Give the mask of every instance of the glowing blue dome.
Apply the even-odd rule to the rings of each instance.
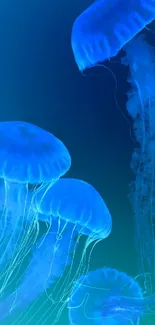
[[[116,56],[123,46],[145,27],[148,24],[154,20],[155,16],[155,5],[154,1],[150,0],[97,0],[76,19],[73,26],[71,40],[72,47],[75,59],[80,71],[82,71],[87,68],[97,65],[97,63],[102,62],[112,57]]]

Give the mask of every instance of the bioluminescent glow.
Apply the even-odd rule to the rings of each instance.
[[[117,55],[119,51],[123,48],[125,44],[141,31],[144,27],[155,19],[155,5],[153,0],[132,0],[128,1],[120,0],[97,0],[77,18],[74,23],[73,26],[71,38],[71,43],[75,60],[80,71],[82,71],[108,59]]]
[[[83,181],[75,179],[64,178],[59,180],[51,187],[44,188],[40,189],[34,197],[33,203],[33,207],[36,217],[42,221],[46,221],[49,225],[50,232],[52,232],[52,224],[54,221],[54,229],[57,224],[57,234],[53,248],[53,261],[51,261],[51,275],[52,273],[52,269],[55,268],[57,249],[60,250],[61,262],[60,262],[58,258],[57,263],[61,263],[64,266],[64,271],[61,277],[52,285],[50,297],[52,308],[59,307],[61,304],[65,306],[70,296],[73,282],[83,273],[87,273],[89,268],[90,260],[94,245],[99,241],[106,238],[110,234],[112,226],[112,220],[108,209],[104,201],[98,192],[89,184]],[[47,288],[48,286],[48,279],[47,281]],[[61,253],[65,250],[64,254]]]
[[[75,325],[83,324],[88,325],[127,325],[138,325],[141,317],[145,314],[149,315],[152,314],[151,308],[155,305],[155,295],[143,298],[142,290],[138,283],[135,279],[123,272],[119,272],[118,270],[109,268],[103,268],[88,273],[87,275],[80,278],[74,283],[72,296],[68,303],[70,324]]]
[[[70,168],[71,160],[68,151],[61,141],[51,134],[34,125],[24,122],[0,122],[0,129],[0,191],[1,195],[0,200],[0,225],[0,264],[1,268],[0,279],[0,290],[1,296],[6,287],[16,267],[20,265],[21,261],[31,248],[33,244],[36,240],[39,232],[39,224],[35,214],[31,210],[31,205],[33,197],[37,192],[37,186],[43,187],[48,184],[49,187],[63,175]],[[29,184],[33,184],[33,191],[29,193]]]

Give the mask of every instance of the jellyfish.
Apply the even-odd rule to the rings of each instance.
[[[86,276],[82,276],[74,283],[72,295],[68,303],[69,315],[70,324],[79,325],[79,324],[92,325],[100,324],[109,325],[139,325],[140,318],[146,314],[150,315],[153,311],[153,307],[155,306],[155,296],[153,295],[149,297],[144,297],[142,289],[138,284],[137,280],[123,272],[119,272],[118,270],[110,268],[102,268],[104,269],[99,269],[89,272]]]
[[[71,38],[71,43],[75,60],[80,71],[82,71],[108,59],[117,55],[119,51],[123,48],[125,44],[141,31],[145,26],[153,21],[155,17],[155,5],[154,0],[132,0],[128,1],[122,0],[98,0],[94,2],[74,21]]]
[[[34,308],[35,302],[41,295],[45,293],[48,288],[60,277],[63,271],[64,265],[66,265],[66,261],[62,256],[67,256],[68,244],[70,232],[69,231],[64,233],[62,239],[58,240],[59,233],[58,235],[57,223],[55,219],[53,218],[48,232],[41,236],[32,247],[32,251],[30,255],[28,266],[24,272],[20,277],[16,284],[15,289],[10,295],[0,301],[0,311],[1,309],[0,318],[1,322],[6,316],[12,316],[18,312],[20,312],[19,318],[23,320],[22,313],[33,303]],[[67,265],[71,264],[71,258],[68,258]]]
[[[54,246],[54,251],[59,242],[59,249],[63,251],[64,236],[68,238],[66,242],[66,246],[64,254],[61,258],[63,260],[64,270],[61,277],[56,283],[52,285],[50,299],[53,305],[58,307],[58,314],[59,312],[59,306],[65,306],[71,291],[73,281],[83,273],[87,273],[89,267],[92,250],[97,242],[105,238],[110,234],[112,226],[112,221],[110,213],[104,201],[98,192],[89,184],[83,181],[75,179],[63,178],[57,181],[54,185],[46,190],[43,188],[35,195],[32,207],[40,221],[46,221],[50,226],[51,231],[52,229],[52,221],[56,222],[57,226],[57,237]],[[71,258],[71,263],[68,267],[68,262]],[[53,266],[51,265],[51,271]]]
[[[134,150],[131,161],[131,168],[135,178],[130,186],[130,199],[134,213],[135,231],[135,242],[138,255],[138,260],[139,272],[145,274],[150,274],[147,278],[145,282],[148,291],[152,293],[155,282],[155,228],[155,174],[155,94],[154,90],[155,78],[155,50],[145,39],[144,35],[140,35],[134,39],[125,46],[125,56],[122,60],[122,63],[128,66],[130,71],[128,81],[130,85],[130,89],[127,95],[127,99],[126,108],[128,113],[132,120],[133,130],[135,141]]]
[[[37,185],[42,188],[46,185],[50,186],[70,169],[71,159],[68,151],[64,144],[53,135],[34,125],[24,122],[13,122],[1,122],[0,125],[0,209],[0,266],[2,271],[0,275],[0,291],[1,295],[15,269],[19,266],[23,258],[37,238],[39,230],[39,224],[35,214],[31,213],[31,204],[33,197],[37,191]],[[34,191],[29,192],[29,184],[34,184]]]

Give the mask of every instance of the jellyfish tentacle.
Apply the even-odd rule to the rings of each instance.
[[[0,177],[2,185],[1,210],[1,216],[0,249],[2,252],[0,262],[1,266],[5,264],[5,268],[1,271],[0,278],[3,283],[1,286],[1,294],[7,286],[15,270],[20,264],[28,253],[37,239],[39,232],[39,223],[36,214],[32,212],[31,206],[34,196],[40,188],[44,188],[45,184],[52,186],[61,176],[65,174],[70,167],[71,163],[71,159],[68,151],[64,144],[53,135],[46,131],[32,124],[24,122],[15,121],[13,122],[0,122]],[[34,184],[33,191],[29,192],[29,183]]]

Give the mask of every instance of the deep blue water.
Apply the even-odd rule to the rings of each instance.
[[[103,196],[112,214],[114,226],[111,236],[96,248],[92,261],[91,268],[107,266],[117,268],[134,276],[138,273],[137,262],[134,246],[134,222],[130,205],[127,198],[128,192],[128,185],[132,178],[132,174],[130,170],[130,158],[134,144],[131,137],[129,124],[132,124],[125,111],[126,93],[128,89],[127,78],[127,69],[120,64],[120,56],[106,65],[113,73],[117,80],[117,90],[114,77],[111,72],[103,67],[95,68],[81,75],[74,61],[70,43],[71,28],[75,18],[92,2],[84,0],[73,1],[69,0],[25,0],[1,0],[0,7],[0,121],[9,120],[24,120],[35,124],[53,133],[65,143],[69,150],[72,157],[72,167],[67,176],[83,179],[92,184]],[[60,324],[68,324],[67,312]],[[153,34],[149,34],[149,38],[153,42]],[[146,320],[143,324],[152,324]],[[115,92],[119,107],[116,104]],[[35,323],[30,321],[30,325]]]

